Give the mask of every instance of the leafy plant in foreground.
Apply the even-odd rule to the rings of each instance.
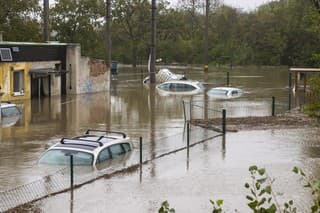
[[[212,209],[213,207],[212,213],[220,213],[224,212],[222,210],[223,200],[220,199],[215,201],[214,200],[210,200],[211,205],[212,203]]]
[[[160,213],[175,213],[175,211],[172,207],[171,209],[170,206],[168,202],[169,201],[166,201],[162,202],[160,209],[157,211]]]
[[[249,189],[251,194],[246,196],[247,200],[249,201],[248,205],[254,212],[261,213],[266,212],[275,213],[279,207],[279,206],[276,201],[274,201],[275,198],[273,197],[271,185],[273,181],[266,175],[266,172],[264,168],[259,168],[256,166],[249,166],[249,171],[251,174],[252,183],[251,184],[247,183],[245,183],[245,188]]]
[[[293,170],[294,173],[301,175],[306,183],[305,187],[308,188],[310,188],[312,190],[313,200],[313,204],[311,207],[311,212],[314,213],[320,213],[320,180],[314,180],[306,175],[300,168],[296,167],[294,167]]]

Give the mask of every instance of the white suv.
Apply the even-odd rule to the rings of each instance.
[[[132,149],[132,145],[129,140],[125,133],[113,131],[97,130],[87,130],[84,136],[83,135],[71,138],[62,138],[59,143],[56,144],[49,148],[41,157],[39,161],[40,164],[62,165],[66,165],[70,163],[70,155],[73,155],[73,159],[74,165],[91,165],[93,166],[106,161],[120,155],[130,152]],[[89,134],[91,133],[101,133],[99,134]]]

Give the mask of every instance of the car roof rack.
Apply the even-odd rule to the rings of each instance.
[[[97,132],[110,133],[119,134],[123,136],[123,138],[126,138],[126,134],[122,132],[117,131],[105,130],[92,129],[88,129],[85,133],[85,134],[89,134],[91,132]]]
[[[72,144],[79,145],[90,146],[94,147],[103,146],[103,143],[101,141],[89,140],[82,139],[76,138],[62,138],[60,141],[61,144]],[[93,145],[82,143],[81,142],[86,142],[98,144],[100,145]],[[64,140],[73,141],[70,143]],[[80,142],[80,143],[78,143],[76,142]],[[65,143],[66,142],[68,143]]]

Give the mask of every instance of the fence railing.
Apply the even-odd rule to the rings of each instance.
[[[156,150],[152,150],[154,146],[150,146],[150,141],[146,143],[141,140],[134,141],[135,147],[132,154],[134,156],[129,162],[118,164],[114,166],[107,167],[98,171],[90,167],[83,167],[79,166],[62,168],[52,174],[43,177],[37,180],[24,185],[18,186],[12,189],[0,192],[0,212],[4,212],[19,206],[39,200],[53,195],[71,190],[83,185],[90,183],[98,179],[106,177],[111,177],[115,174],[123,173],[140,168],[141,165],[151,161],[189,148],[213,138],[221,136],[222,135],[211,131],[204,134],[203,129],[194,127],[195,128],[187,128],[187,132],[181,133],[167,137],[157,139],[157,142],[164,144],[174,140],[173,145],[166,148],[159,148]],[[147,155],[154,151],[155,154]],[[142,149],[146,153],[142,155]],[[71,167],[75,171],[71,172]],[[185,140],[185,136],[187,137],[187,141]],[[181,141],[181,143],[177,143],[177,141]]]

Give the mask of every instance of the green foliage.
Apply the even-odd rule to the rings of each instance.
[[[103,57],[104,47],[104,39],[101,33],[104,22],[104,0],[57,0],[53,8],[51,8],[51,27],[53,32],[54,30],[57,34],[56,37],[51,39],[57,40],[62,42],[75,43],[80,43],[82,50],[82,54],[88,56]]]
[[[311,86],[310,89],[311,89],[309,93],[309,102],[308,106],[304,109],[304,112],[314,117],[320,118],[320,75],[316,74],[309,79],[310,85]]]
[[[175,213],[175,211],[172,207],[171,209],[170,206],[168,202],[169,201],[166,201],[162,202],[160,209],[157,211],[160,213]]]
[[[246,198],[248,202],[247,204],[250,209],[255,213],[297,213],[297,209],[294,205],[294,201],[290,200],[284,203],[283,210],[276,200],[276,196],[272,189],[272,184],[274,181],[268,175],[265,168],[260,168],[255,165],[249,167],[249,170],[251,178],[251,183],[246,182],[244,185],[245,188],[249,190],[250,194],[247,195]],[[308,177],[300,168],[294,167],[292,171],[297,174],[301,175],[306,183],[305,187],[312,189],[313,200],[314,202],[311,208],[311,213],[320,213],[320,180],[313,180]],[[222,206],[224,201],[220,199],[215,201],[210,198],[210,202],[212,205],[212,213],[220,213],[224,212]],[[175,212],[175,210],[169,207],[169,203],[166,201],[164,201],[159,209],[159,213],[164,213]],[[235,212],[239,212],[236,209]]]
[[[224,201],[220,199],[215,201],[214,200],[210,200],[211,205],[212,203],[212,209],[213,207],[212,213],[221,213],[223,212],[222,208],[223,202]]]
[[[0,3],[0,31],[3,31],[4,35],[3,34],[4,40],[13,41],[41,41],[41,27],[39,22],[37,18],[40,14],[41,11],[37,0],[23,0],[25,1],[18,0],[14,0],[6,1],[2,0]]]
[[[305,187],[311,189],[313,198],[313,204],[311,207],[311,212],[314,213],[319,213],[320,211],[320,180],[315,180],[307,176],[300,168],[296,167],[294,167],[292,171],[297,174],[301,175],[303,178],[305,182]]]
[[[286,1],[271,1],[250,12],[240,10],[221,4],[211,4],[209,19],[209,50],[210,64],[225,64],[246,65],[250,64],[263,65],[275,65],[320,66],[320,26],[319,1],[284,0]],[[157,24],[157,56],[163,58],[163,62],[170,63],[174,62],[203,64],[204,47],[204,22],[205,18],[202,1],[186,0],[180,0],[177,8],[172,8],[166,0],[158,0],[156,20]],[[104,58],[105,16],[105,0],[56,0],[50,10],[51,30],[57,34],[49,39],[64,42],[76,42],[81,44],[83,55],[99,58]],[[112,38],[112,59],[120,62],[133,64],[144,63],[148,60],[150,45],[151,19],[150,0],[111,0],[112,12],[111,20]],[[16,41],[41,41],[42,29],[41,8],[37,0],[12,0],[8,1],[0,1],[0,30],[4,32],[4,39]]]
[[[252,183],[245,183],[245,188],[247,188],[250,192],[250,194],[246,196],[247,201],[248,199],[248,204],[249,208],[253,210],[253,212],[258,213],[275,213],[279,208],[274,196],[273,196],[271,184],[272,183],[271,179],[267,176],[266,171],[264,168],[258,168],[258,167],[254,165],[249,167],[249,171],[251,175],[251,177]]]

